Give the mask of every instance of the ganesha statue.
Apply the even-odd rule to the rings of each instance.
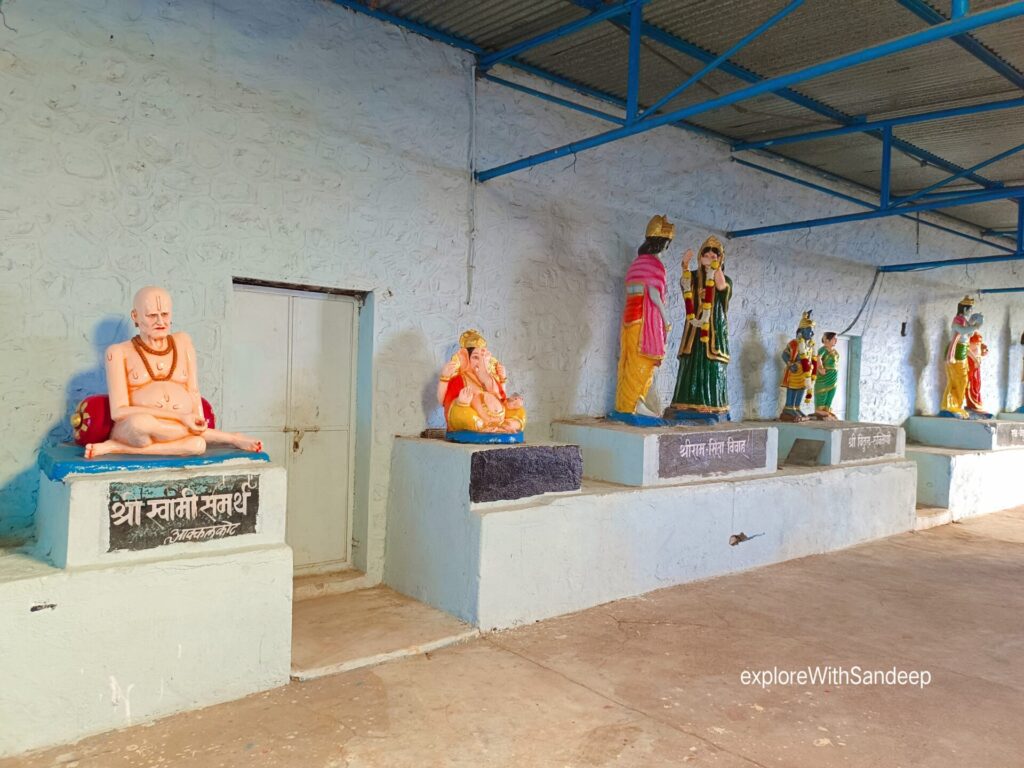
[[[521,443],[526,422],[526,412],[521,394],[506,395],[507,373],[504,366],[492,355],[483,336],[476,330],[470,329],[461,335],[458,350],[443,368],[438,382],[437,397],[443,409],[446,422],[446,437],[449,441],[468,443]]]

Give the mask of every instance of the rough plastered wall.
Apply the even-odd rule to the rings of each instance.
[[[176,323],[196,339],[203,392],[219,409],[232,275],[374,291],[374,405],[368,571],[379,575],[384,554],[384,517],[392,437],[441,423],[433,395],[435,377],[463,328],[477,326],[486,334],[531,408],[530,436],[544,438],[552,417],[607,411],[613,396],[622,277],[652,213],[666,213],[680,224],[668,261],[671,281],[678,280],[678,254],[710,231],[847,211],[843,203],[731,164],[723,144],[668,128],[481,186],[476,191],[477,242],[471,295],[467,284],[471,63],[464,53],[317,0],[7,0],[3,5],[12,30],[0,27],[0,374],[6,439],[0,447],[0,533],[31,522],[36,488],[35,453],[40,444],[67,436],[66,414],[82,395],[102,389],[101,348],[131,335],[126,315],[133,290],[146,283],[164,284],[175,294]],[[814,308],[822,329],[840,329],[852,319],[871,281],[873,263],[984,253],[986,248],[922,228],[919,244],[912,223],[893,220],[727,243],[727,269],[737,284],[731,320],[736,352],[730,389],[736,417],[770,417],[777,409],[778,352],[804,308]],[[936,361],[948,320],[965,289],[1010,273],[993,269],[961,286],[960,274],[938,273],[947,283],[888,277],[859,331],[865,337],[861,417],[897,423],[916,410],[934,410],[940,386]],[[602,130],[604,123],[483,82],[477,87],[477,159],[481,168]],[[986,300],[992,351],[985,396],[997,404],[1020,369],[1020,314],[1011,320],[1007,303]],[[676,361],[669,358],[656,380],[665,400],[673,389]],[[671,309],[681,319],[679,295],[673,291]]]

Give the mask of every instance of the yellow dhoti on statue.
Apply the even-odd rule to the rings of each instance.
[[[622,327],[620,338],[620,355],[618,369],[615,410],[624,413],[633,413],[639,401],[646,396],[653,382],[654,370],[661,362],[660,358],[653,358],[640,353],[640,340],[643,322],[634,322]]]
[[[941,403],[941,410],[966,417],[967,414],[964,407],[968,382],[968,361],[964,359],[946,363],[947,382]]]

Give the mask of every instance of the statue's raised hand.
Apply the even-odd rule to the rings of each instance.
[[[442,369],[441,374],[441,378],[445,379],[449,379],[455,376],[459,371],[459,362],[455,359],[451,359]]]
[[[693,249],[687,249],[683,256],[682,263],[682,268],[684,272],[690,272],[690,265],[694,256]]]

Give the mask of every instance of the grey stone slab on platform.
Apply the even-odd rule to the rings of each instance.
[[[882,459],[898,459],[904,456],[906,438],[902,428],[892,425],[830,420],[826,421],[810,420],[796,423],[786,422],[770,422],[779,429],[779,454],[784,464],[802,464],[800,460],[794,461],[793,448],[797,441],[818,441],[821,446],[815,465],[830,466]]]
[[[469,492],[471,502],[509,501],[550,492],[566,492],[580,490],[584,463],[579,446],[573,445],[555,446],[521,446],[473,452],[471,460]]]
[[[767,460],[767,431],[763,429],[746,429],[748,430],[706,431],[660,434],[658,440],[659,467],[658,472],[660,478],[671,478],[696,475],[703,476],[762,468]]]
[[[1007,420],[965,420],[950,418],[922,416],[908,418],[906,425],[908,438],[914,442],[929,446],[969,450],[990,450],[1020,447],[1024,447],[1024,423]]]

